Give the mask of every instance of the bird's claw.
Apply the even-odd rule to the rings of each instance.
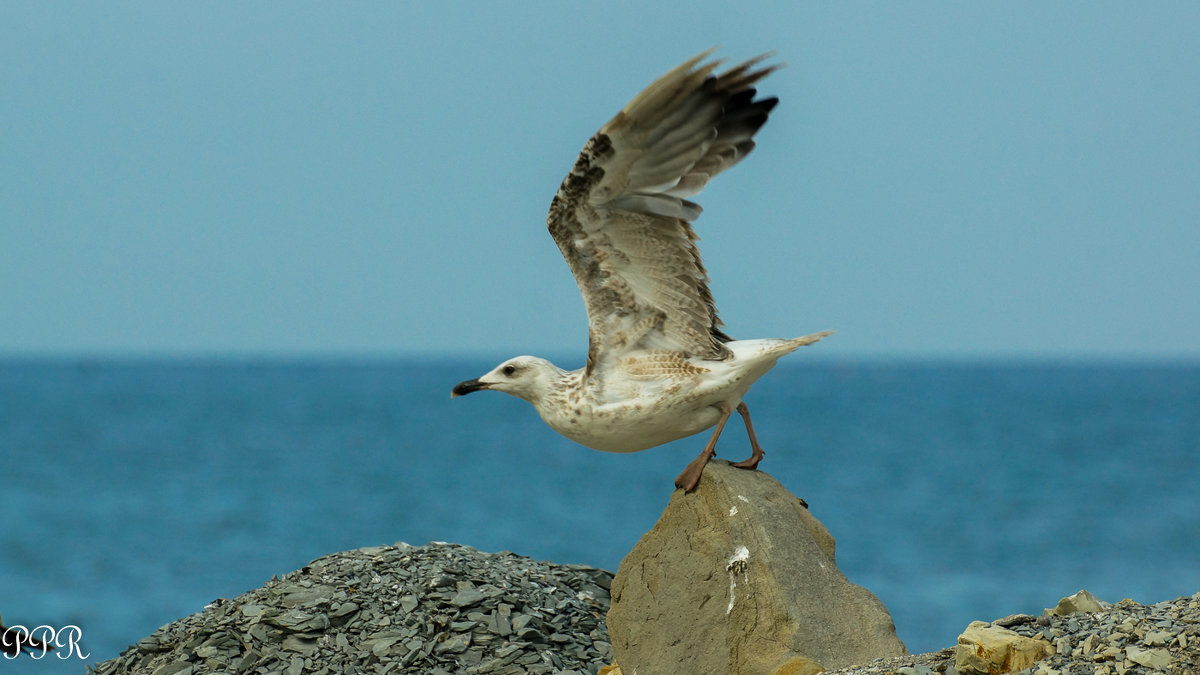
[[[743,461],[730,463],[731,466],[742,469],[755,470],[762,459],[761,455],[757,456],[753,456]]]

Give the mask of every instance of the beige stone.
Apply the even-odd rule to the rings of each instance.
[[[1150,668],[1162,671],[1165,671],[1171,662],[1170,652],[1166,649],[1162,648],[1144,648],[1130,644],[1125,650],[1127,658],[1137,664]]]
[[[814,668],[840,668],[907,653],[884,606],[871,592],[848,581],[836,567],[834,538],[796,497],[765,472],[736,469],[721,461],[709,464],[695,493],[675,492],[657,525],[643,537],[622,562],[613,583],[608,625],[616,662],[628,673],[751,674],[815,673]]]
[[[1080,612],[1092,613],[1106,610],[1111,605],[1100,600],[1085,589],[1079,591],[1072,595],[1062,598],[1054,608],[1048,608],[1044,610],[1044,614],[1062,616]]]
[[[976,620],[959,636],[955,652],[955,668],[964,675],[996,675],[1015,672],[1031,667],[1035,662],[1054,653],[1052,645],[1044,640],[1024,637],[1008,629]]]

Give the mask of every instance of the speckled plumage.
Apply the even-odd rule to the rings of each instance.
[[[650,85],[595,134],[587,143],[553,199],[547,220],[548,228],[577,281],[589,319],[589,348],[586,368],[568,373],[541,358],[523,356],[508,360],[489,373],[455,387],[454,395],[495,388],[530,401],[547,424],[568,438],[595,449],[616,452],[639,451],[717,426],[707,449],[680,478],[690,490],[728,417],[737,409],[746,422],[755,456],[741,464],[752,469],[762,457],[742,399],[749,387],[783,355],[826,336],[822,332],[796,339],[732,340],[722,329],[691,225],[702,209],[686,198],[699,193],[712,177],[737,163],[754,148],[753,137],[777,102],[774,97],[757,99],[754,85],[776,68],[759,66],[762,56],[714,74],[720,64],[705,52],[681,64]]]

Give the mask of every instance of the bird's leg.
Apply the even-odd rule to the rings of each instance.
[[[756,469],[759,463],[763,458],[765,454],[758,441],[752,425],[747,406],[743,402],[738,405],[736,409],[743,419],[746,427],[752,449],[752,456],[749,458],[740,462],[731,463],[732,466],[745,469]]]
[[[687,492],[694,491],[700,480],[704,467],[715,454],[715,448],[719,437],[726,423],[733,412],[732,408],[726,408],[718,422],[708,443],[702,452],[691,462],[687,466],[675,480],[676,488],[682,488]]]

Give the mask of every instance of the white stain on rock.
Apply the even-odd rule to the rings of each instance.
[[[739,573],[743,578],[743,580],[747,580],[747,565],[749,557],[749,552],[746,546],[738,546],[729,560],[727,564],[727,570],[730,575],[729,603],[727,609],[727,615],[732,611],[735,600],[736,580]]]

